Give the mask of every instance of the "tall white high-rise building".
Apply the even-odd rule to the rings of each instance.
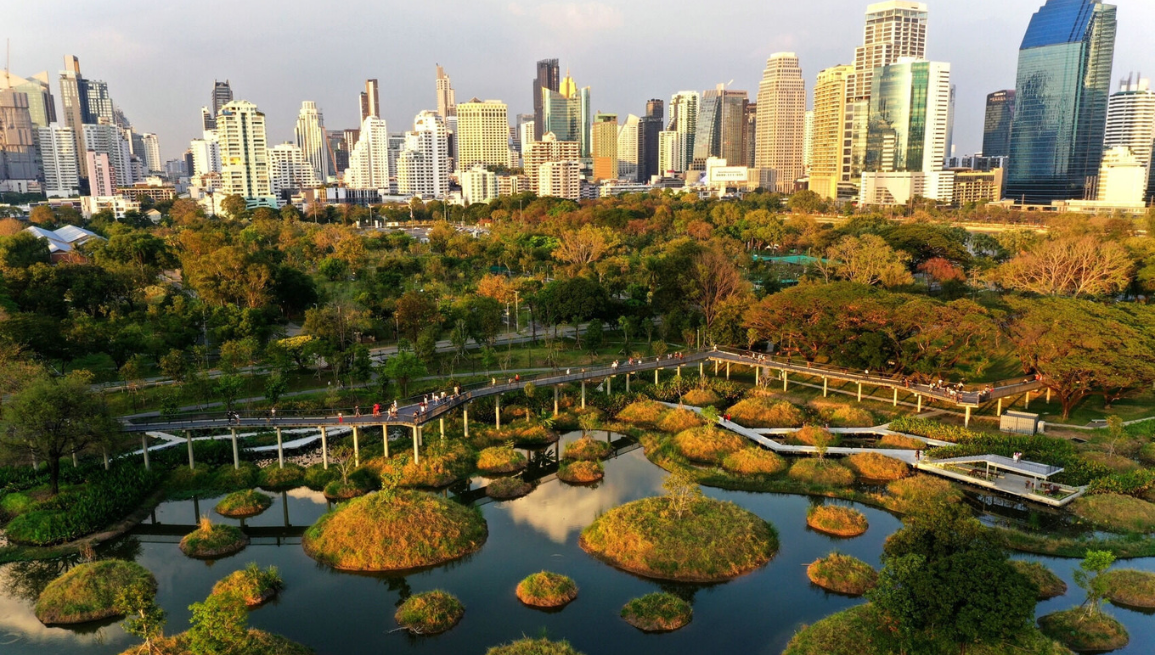
[[[302,150],[293,143],[283,143],[268,149],[268,162],[270,185],[273,195],[280,198],[283,192],[291,190],[301,190],[316,187],[318,182],[311,164],[305,157]]]
[[[328,142],[322,113],[313,101],[304,101],[300,110],[295,130],[296,142],[313,168],[317,179],[325,182],[336,175],[330,155]]]
[[[76,141],[71,128],[63,126],[58,123],[53,123],[46,127],[40,127],[35,130],[45,178],[44,189],[48,198],[70,197],[78,195],[79,181]]]
[[[483,166],[478,165],[460,174],[463,200],[468,204],[487,202],[499,196],[499,186],[496,173],[490,171]]]
[[[475,98],[456,107],[457,127],[456,134],[457,154],[456,163],[458,171],[468,171],[478,164],[485,166],[510,166],[509,127],[507,105],[499,100],[481,100]]]
[[[678,164],[677,172],[684,172],[688,170],[693,157],[695,138],[699,111],[700,95],[698,91],[681,91],[672,96],[669,107],[670,111],[670,119],[667,129],[678,134],[682,152],[676,160]]]
[[[1104,143],[1105,151],[1123,147],[1127,148],[1147,170],[1146,191],[1143,199],[1155,196],[1155,177],[1150,174],[1155,146],[1155,92],[1151,91],[1148,79],[1136,79],[1130,77],[1121,82],[1119,91],[1111,96],[1109,102]]]
[[[682,145],[682,135],[675,131],[666,130],[659,133],[659,174],[664,177],[672,171],[676,172],[685,170],[684,153]]]
[[[448,136],[445,123],[442,117],[431,111],[422,111],[415,118],[414,129],[406,134],[404,148],[398,158],[397,164],[398,192],[405,195],[418,195],[424,198],[441,198],[447,195],[449,190],[449,155]]]
[[[794,53],[774,53],[768,60],[760,85],[757,100],[757,108],[754,168],[772,171],[776,191],[789,192],[793,190],[795,180],[803,175],[804,169],[803,165],[806,103],[806,91],[798,56]]]
[[[142,158],[147,171],[151,174],[158,174],[164,171],[164,162],[161,160],[158,136],[154,133],[143,133],[140,136],[143,147]]]
[[[438,107],[437,112],[442,118],[448,118],[457,115],[456,110],[455,93],[450,79],[441,66],[437,64],[436,68],[437,74],[436,82],[437,102]]]
[[[618,130],[617,144],[618,162],[618,179],[636,180],[638,165],[638,146],[640,118],[630,113]]]
[[[345,175],[346,186],[355,189],[378,189],[391,190],[391,179],[393,175],[390,165],[389,136],[386,120],[371,115],[363,121],[357,142],[350,154],[350,166]]]
[[[116,185],[124,187],[132,186],[135,182],[131,162],[131,150],[130,145],[122,130],[114,125],[104,124],[86,124],[82,126],[84,133],[84,141],[87,151],[106,154],[115,173]]]
[[[268,150],[264,114],[252,103],[240,100],[227,103],[217,115],[216,126],[221,158],[221,190],[226,195],[238,195],[246,199],[250,206],[276,204],[272,193],[268,165]]]
[[[192,175],[197,176],[213,173],[221,173],[222,167],[220,148],[214,131],[205,134],[213,138],[198,139],[192,140],[190,144],[190,151],[193,162]]]
[[[805,112],[803,140],[803,167],[806,174],[809,173],[813,151],[814,113],[813,109]]]

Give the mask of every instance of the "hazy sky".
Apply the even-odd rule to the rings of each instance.
[[[452,79],[458,100],[497,98],[509,103],[511,115],[532,112],[531,84],[537,59],[558,58],[580,86],[592,86],[592,108],[620,114],[643,114],[647,98],[665,98],[682,89],[704,90],[731,80],[754,99],[766,58],[777,51],[798,52],[810,93],[819,70],[853,60],[854,48],[861,43],[866,0],[630,0],[626,2],[548,2],[537,0],[343,0],[335,2],[308,0],[0,0],[0,35],[11,39],[11,69],[17,76],[50,70],[59,107],[58,75],[65,54],[77,54],[86,77],[108,81],[111,94],[138,131],[157,132],[165,159],[178,156],[199,133],[199,108],[208,103],[214,79],[230,79],[236,98],[254,101],[267,116],[270,145],[290,140],[301,100],[316,100],[330,129],[359,126],[358,95],[366,78],[380,79],[382,110],[392,132],[408,130],[417,111],[436,107],[434,88],[435,64],[442,64]],[[969,154],[980,148],[985,94],[1014,86],[1017,49],[1031,15],[1044,0],[925,0],[930,7],[929,59],[951,62],[957,91],[956,154]],[[1115,80],[1134,70],[1155,72],[1155,52],[1149,40],[1155,17],[1153,0],[1117,0],[1120,23],[1114,65]]]

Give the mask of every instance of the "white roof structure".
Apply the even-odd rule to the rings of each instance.
[[[24,230],[36,236],[48,240],[50,253],[71,252],[77,247],[94,239],[104,239],[95,233],[86,229],[70,225],[66,225],[54,231],[35,226],[31,226]]]
[[[948,464],[964,465],[985,464],[1002,469],[1036,478],[1046,479],[1063,471],[1063,468],[1048,465],[1024,460],[1016,460],[1007,456],[989,455],[952,458],[932,461],[935,465]]]

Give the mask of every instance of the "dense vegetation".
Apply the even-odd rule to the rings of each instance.
[[[117,594],[126,587],[139,584],[155,591],[156,581],[148,570],[135,563],[116,560],[105,560],[79,564],[49,584],[40,595],[35,607],[36,617],[45,625],[74,624],[89,622],[119,616],[123,613],[117,605]]]
[[[524,603],[533,607],[554,608],[564,606],[576,598],[578,593],[578,587],[572,579],[566,576],[550,572],[545,571],[529,575],[519,583],[516,590],[517,597]]]

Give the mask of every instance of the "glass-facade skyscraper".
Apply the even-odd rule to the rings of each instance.
[[[1014,115],[1015,99],[1015,90],[1002,90],[987,95],[982,153],[983,157],[1009,157],[1011,133]]]
[[[1089,179],[1097,175],[1101,161],[1116,32],[1116,7],[1096,0],[1047,0],[1046,4],[1033,15],[1020,49],[1009,165],[1005,194],[1007,198],[1034,204],[1049,204],[1054,200],[1083,199]]]
[[[933,172],[941,170],[945,158],[949,135],[951,92],[950,65],[946,63],[908,60],[876,69],[873,75],[865,166],[866,172]]]

